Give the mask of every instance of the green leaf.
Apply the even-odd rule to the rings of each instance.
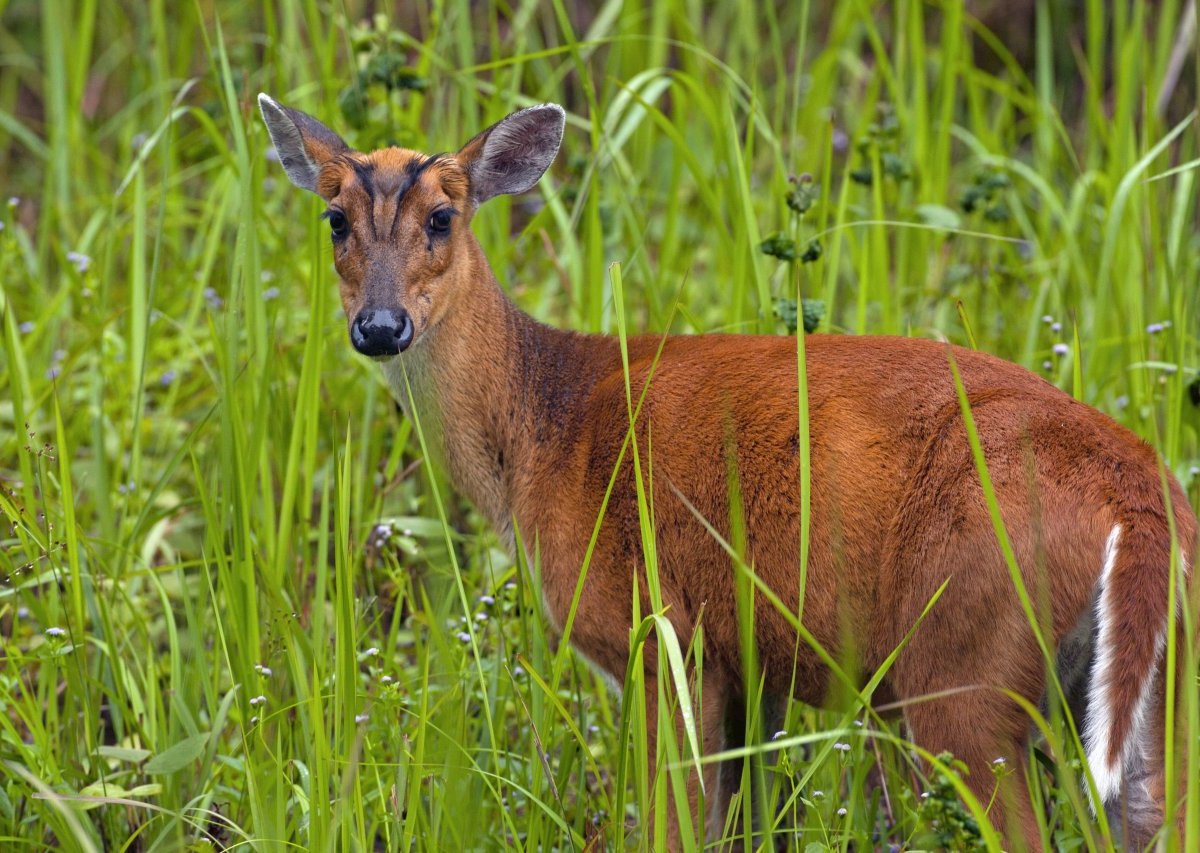
[[[79,795],[84,797],[107,798],[124,798],[128,797],[128,791],[121,786],[110,781],[97,781],[86,786],[79,791]],[[100,802],[81,802],[76,805],[83,810],[94,809],[104,804]]]
[[[126,789],[121,786],[110,781],[97,781],[86,786],[78,793],[84,797],[95,797],[97,801],[77,803],[84,810],[93,809],[106,804],[102,800],[117,799],[130,799],[143,798],[158,795],[162,789],[161,784],[148,784],[137,786],[132,789]]]
[[[943,205],[929,203],[916,206],[917,219],[924,224],[949,230],[959,229],[961,225],[961,219],[955,211]]]
[[[143,769],[147,774],[166,774],[173,773],[185,767],[197,759],[204,751],[208,738],[208,734],[199,734],[184,739],[147,761]]]
[[[97,751],[100,757],[121,761],[140,763],[150,757],[152,753],[148,750],[142,749],[111,746],[100,746]]]
[[[139,785],[132,788],[127,791],[126,796],[130,798],[149,797],[159,795],[162,791],[162,785],[158,783],[149,783],[147,784]]]

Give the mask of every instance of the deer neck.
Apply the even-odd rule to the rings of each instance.
[[[536,471],[556,467],[572,446],[580,428],[583,402],[597,376],[602,354],[616,347],[607,338],[564,331],[538,323],[513,305],[498,285],[481,251],[475,252],[474,274],[455,287],[457,297],[442,316],[406,353],[384,364],[384,371],[406,414],[420,425],[430,452],[461,491],[488,519],[513,548],[513,516]]]

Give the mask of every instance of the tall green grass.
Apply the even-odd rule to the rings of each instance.
[[[360,3],[194,3],[0,2],[0,170],[10,202],[0,208],[0,632],[0,844],[15,849],[433,849],[649,847],[642,818],[674,809],[692,763],[689,743],[664,727],[656,793],[645,754],[644,689],[672,702],[704,690],[684,673],[702,651],[649,612],[637,639],[669,644],[663,683],[645,686],[632,666],[622,702],[553,635],[541,612],[536,553],[515,563],[437,472],[425,468],[421,426],[400,417],[377,369],[349,352],[318,203],[287,186],[252,103],[260,89],[323,118],[362,149],[393,141],[428,151],[451,149],[513,108],[552,99],[571,111],[562,155],[536,197],[492,202],[474,227],[508,292],[532,315],[563,326],[605,332],[786,332],[791,300],[805,299],[823,331],[945,337],[1022,363],[1146,436],[1199,503],[1197,284],[1195,62],[1157,110],[1185,3],[1085,1],[1076,17],[1050,3],[1031,4],[1029,39],[1005,42],[956,2],[786,3],[750,11],[741,3],[432,3],[364,21]],[[850,704],[844,711],[789,708],[785,738],[744,751],[751,779],[733,803],[743,831],[756,812],[797,850],[996,842],[951,764],[927,778],[896,726]],[[1079,789],[1083,768],[1060,719],[1051,722],[1031,787],[1046,805],[1046,843],[1104,850],[1110,831],[1094,827]],[[1170,647],[1185,699],[1172,725],[1189,739],[1172,767],[1172,792],[1188,798],[1188,850],[1200,843],[1200,713],[1192,649]],[[395,64],[411,71],[355,88]]]

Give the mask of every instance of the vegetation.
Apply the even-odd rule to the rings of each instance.
[[[364,19],[364,3],[277,0],[273,4],[0,0],[0,168],[9,201],[0,207],[0,404],[0,844],[13,849],[152,850],[199,849],[646,849],[641,817],[674,804],[648,791],[635,702],[622,703],[544,624],[532,566],[515,563],[481,521],[423,461],[418,438],[392,402],[377,368],[349,349],[318,200],[288,187],[253,105],[260,89],[324,119],[360,149],[391,142],[428,151],[449,150],[513,108],[553,99],[570,110],[564,152],[536,195],[491,203],[474,225],[499,277],[519,306],[547,322],[588,330],[874,333],[942,337],[1018,361],[1147,437],[1200,506],[1198,282],[1196,69],[1179,34],[1187,0],[1015,4],[999,37],[955,0],[746,5],[732,1],[435,3]],[[791,707],[785,736],[753,748],[748,760],[781,807],[773,828],[795,850],[995,845],[980,805],[959,801],[961,769],[947,760],[927,779],[899,727],[851,705],[837,712]],[[1112,829],[1096,825],[1081,794],[1081,756],[1060,714],[1052,714],[1029,783],[1045,807],[1045,843],[1061,849],[1106,849]],[[1174,666],[1187,667],[1170,793],[1188,799],[1186,850],[1200,848],[1200,711],[1193,656],[1171,644]]]

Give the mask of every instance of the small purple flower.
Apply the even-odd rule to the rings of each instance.
[[[56,364],[51,366],[46,370],[45,375],[47,379],[53,380],[57,378],[61,375],[61,368]]]
[[[837,810],[837,815],[840,816],[845,816],[847,813],[847,809],[843,807]]]
[[[270,301],[275,299],[279,296],[280,292],[279,288],[275,286],[272,286],[265,289],[262,293],[262,299],[265,301]]]
[[[28,607],[24,606],[20,606],[17,610],[17,617],[20,619],[25,619],[29,617],[29,611]]]
[[[1053,347],[1053,352],[1059,356],[1065,356],[1069,354],[1070,350],[1069,346],[1065,343],[1056,343]]]
[[[848,743],[839,742],[834,744],[834,749],[841,751],[844,753],[850,751],[851,747]]]
[[[1053,332],[1060,332],[1062,328],[1061,322],[1054,321],[1056,322],[1052,322],[1050,327]]]
[[[486,606],[490,606],[494,605],[495,601],[494,597],[490,595],[481,595],[478,600],[482,604]]]
[[[1054,319],[1052,315],[1046,314],[1041,318],[1043,323],[1049,325],[1054,323]]]
[[[475,615],[475,620],[480,623],[486,622],[488,620],[488,616],[485,612],[480,612]]]
[[[997,767],[1001,767],[1005,766],[1007,762],[1005,757],[1001,756],[993,760],[992,764]]]
[[[379,651],[378,647],[369,647],[363,654],[368,657],[378,655]]]
[[[272,671],[269,667],[259,664],[255,664],[254,668],[261,676],[265,677],[269,677],[272,675]]]
[[[833,150],[838,153],[842,153],[848,149],[850,141],[848,136],[842,129],[834,128],[831,139]]]
[[[90,256],[80,252],[74,251],[69,251],[66,256],[68,261],[73,264],[77,272],[81,274],[86,272],[90,268],[91,260]]]
[[[266,154],[266,158],[269,162],[280,163],[280,157],[278,152],[274,146],[270,146],[267,150]]]
[[[1049,371],[1053,369],[1053,363],[1049,360],[1044,360],[1042,364],[1042,370]]]
[[[19,331],[23,334],[30,334],[35,328],[35,324],[31,321],[25,321],[20,323],[18,327]]]
[[[51,360],[56,363],[61,362],[66,358],[67,352],[62,349],[57,349],[53,351]]]
[[[379,681],[383,684],[388,684],[393,683],[394,679],[388,675],[382,675]]]
[[[360,713],[355,716],[355,722],[359,724],[366,723],[369,719],[369,715],[365,713]]]
[[[169,369],[162,374],[159,381],[160,385],[165,387],[170,385],[176,380],[176,372]]]
[[[1151,335],[1158,334],[1164,330],[1164,324],[1155,322],[1146,326],[1146,334]]]
[[[10,196],[7,201],[9,207],[14,208],[20,204],[20,198],[16,196]]]
[[[471,637],[469,633],[464,631],[459,631],[456,636],[459,640],[464,643],[468,643],[471,641]]]
[[[44,632],[46,636],[53,638],[60,638],[66,635],[66,631],[62,628],[58,627],[49,627]]]
[[[256,707],[263,704],[267,701],[265,695],[259,695],[250,699],[249,703],[252,707]]]
[[[217,310],[221,308],[223,304],[223,300],[213,287],[206,287],[203,292],[204,297],[210,309]]]

